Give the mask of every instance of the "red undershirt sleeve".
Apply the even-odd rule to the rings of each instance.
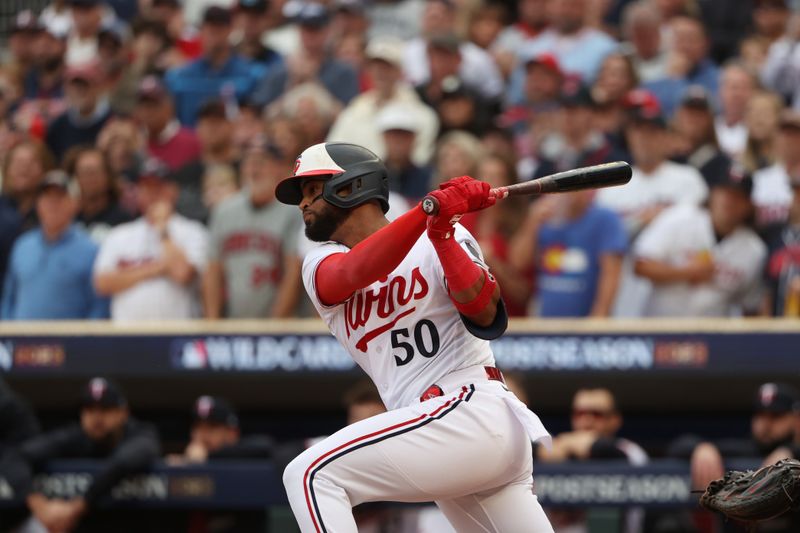
[[[419,205],[415,207],[359,243],[348,252],[332,254],[321,261],[316,270],[314,281],[319,301],[324,305],[329,306],[344,302],[357,290],[365,287],[387,276],[400,264],[426,228],[426,216]]]

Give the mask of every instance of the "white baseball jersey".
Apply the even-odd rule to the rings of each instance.
[[[700,204],[707,198],[708,188],[699,172],[691,166],[665,161],[650,174],[646,174],[640,169],[634,166],[631,181],[623,187],[606,188],[598,191],[597,201],[600,205],[610,208],[621,215],[630,234],[636,234],[641,228],[640,216],[643,211],[655,206],[663,206],[681,203]]]
[[[427,235],[423,234],[393,272],[386,278],[356,292],[344,303],[329,307],[320,303],[315,285],[316,272],[320,262],[331,254],[350,251],[345,245],[332,242],[325,243],[307,253],[303,265],[303,280],[310,298],[331,331],[375,383],[387,408],[394,409],[416,402],[427,388],[446,375],[456,370],[477,365],[494,367],[494,357],[488,341],[473,336],[465,327],[448,294],[443,271],[437,255]],[[456,225],[455,237],[475,262],[486,268],[475,240],[463,226]]]
[[[145,280],[113,296],[111,303],[111,315],[113,320],[149,320],[194,318],[200,315],[199,293],[197,283],[183,286],[165,276]],[[95,274],[143,265],[160,257],[163,249],[158,231],[142,217],[135,221],[117,226],[111,230],[101,246],[94,267]],[[201,224],[178,215],[173,215],[168,222],[168,232],[175,245],[181,249],[197,272],[202,272],[206,262],[208,239],[206,230]]]
[[[784,222],[788,216],[789,208],[793,199],[793,193],[790,183],[790,179],[786,167],[779,163],[777,163],[769,167],[756,171],[753,175],[753,183],[752,200],[756,207],[756,217],[758,225],[762,227],[772,224]]]
[[[750,228],[740,227],[721,241],[717,241],[708,211],[699,207],[690,205],[680,205],[671,208],[661,214],[644,230],[634,246],[634,257],[651,259],[679,266],[686,265],[700,254],[711,253],[716,271],[712,281],[700,284],[678,283],[654,284],[645,312],[646,316],[729,316],[743,309],[756,309],[760,301],[761,274],[767,251],[766,246]]]

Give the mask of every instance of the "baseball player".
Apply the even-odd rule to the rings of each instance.
[[[461,214],[494,204],[488,184],[465,177],[452,179],[430,194],[441,204],[438,216],[426,216],[419,204],[390,223],[384,215],[388,209],[388,186],[385,167],[373,153],[355,144],[325,143],[307,148],[297,160],[294,175],[277,184],[277,200],[300,206],[308,237],[323,244],[305,255],[303,277],[307,292],[328,327],[375,383],[389,411],[352,424],[303,452],[286,467],[283,477],[291,507],[303,532],[357,532],[350,507],[369,501],[436,502],[458,532],[553,532],[532,490],[531,440],[549,444],[550,437],[538,418],[505,387],[488,342],[504,333],[508,317],[495,280],[488,272],[476,241],[457,221]]]

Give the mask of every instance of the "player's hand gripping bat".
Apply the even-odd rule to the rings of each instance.
[[[632,174],[632,170],[629,164],[623,161],[579,168],[546,176],[533,180],[504,187],[493,188],[490,192],[498,201],[510,196],[530,195],[534,196],[549,193],[557,193],[622,185],[630,181]],[[438,215],[439,207],[438,199],[431,196],[426,196],[422,202],[423,211],[428,215]]]

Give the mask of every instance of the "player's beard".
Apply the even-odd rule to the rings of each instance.
[[[315,212],[310,222],[306,222],[305,235],[311,240],[317,242],[323,242],[331,240],[333,234],[345,220],[349,211],[332,205],[324,201],[321,211]]]

